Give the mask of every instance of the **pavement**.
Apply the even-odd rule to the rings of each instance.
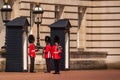
[[[24,72],[0,72],[0,80],[120,80],[120,70],[75,70],[77,71],[73,70],[75,71],[69,70],[71,71],[61,71],[61,73],[59,74],[53,74],[53,70],[51,73],[38,72],[34,73]]]

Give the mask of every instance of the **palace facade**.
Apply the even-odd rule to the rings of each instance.
[[[69,19],[70,22],[72,27],[70,29],[70,59],[71,69],[86,69],[90,68],[93,69],[97,67],[102,67],[99,65],[101,65],[105,68],[120,68],[120,0],[11,0],[11,4],[13,9],[11,16],[11,20],[17,17],[23,16],[27,17],[28,20],[30,24],[29,31],[28,29],[29,34],[32,34],[36,36],[37,32],[36,24],[33,23],[33,19],[31,15],[32,5],[33,3],[38,2],[40,3],[44,11],[42,20],[42,24],[40,26],[40,44],[41,46],[45,46],[45,44],[44,39],[46,35],[50,35],[50,29],[48,26],[60,19]],[[0,43],[0,47],[4,45],[5,39],[5,27],[0,17]],[[3,4],[2,0],[0,2],[0,6],[1,8]],[[75,64],[78,66],[73,66],[73,64]],[[39,59],[37,63],[36,61],[36,65],[39,61]],[[96,66],[93,65],[95,64]],[[92,66],[93,68],[90,67]]]

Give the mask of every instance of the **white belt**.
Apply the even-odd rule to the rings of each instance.
[[[59,52],[54,52],[55,54]]]

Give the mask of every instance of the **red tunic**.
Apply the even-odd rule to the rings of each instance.
[[[61,59],[61,55],[60,55],[62,52],[62,48],[57,49],[59,48],[55,45],[53,45],[52,47],[52,51],[51,49],[53,59]]]
[[[48,46],[47,44],[44,50],[44,58],[51,58],[51,47],[49,43]]]
[[[35,58],[36,57],[35,50],[35,46],[32,42],[29,46],[29,55],[30,57],[34,57]]]

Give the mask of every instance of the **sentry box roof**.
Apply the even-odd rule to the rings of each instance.
[[[69,19],[61,19],[53,23],[48,27],[53,28],[59,28],[68,29],[72,26],[71,25],[69,21]]]
[[[5,25],[7,26],[14,27],[18,27],[19,26],[20,27],[25,26],[29,26],[29,23],[26,17],[18,17],[16,18],[11,21],[6,23]]]

